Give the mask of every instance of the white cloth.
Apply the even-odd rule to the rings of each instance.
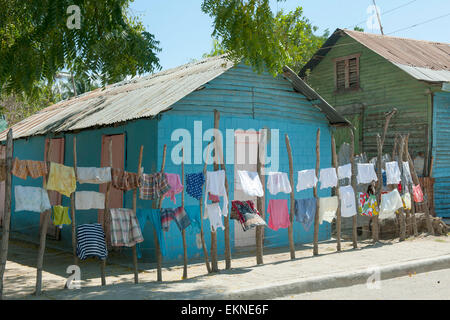
[[[358,171],[357,178],[357,183],[360,184],[367,184],[373,182],[371,181],[376,181],[378,180],[374,167],[375,166],[371,163],[363,163],[365,164],[358,163],[357,166]]]
[[[319,223],[320,225],[324,221],[331,223],[333,219],[336,215],[336,213],[338,206],[338,198],[337,196],[333,196],[331,197],[319,198]]]
[[[50,201],[48,195],[47,191],[42,188],[38,187],[29,187],[19,185],[15,187],[15,210],[16,212],[20,211],[43,212],[51,209]]]
[[[206,208],[208,197],[208,193],[209,191],[212,195],[221,196],[223,197],[223,206],[222,211],[223,215],[228,216],[228,199],[226,190],[225,185],[225,170],[219,170],[217,171],[207,171],[206,181],[205,194],[204,199],[205,197],[205,208]]]
[[[386,169],[386,183],[387,185],[394,184],[398,185],[401,181],[401,175],[397,161],[393,161],[391,162],[387,162],[385,163]]]
[[[351,179],[352,173],[352,167],[350,162],[349,164],[348,164],[341,166],[338,167],[338,177],[339,179],[343,179],[347,178]]]
[[[106,208],[105,207],[105,194],[97,192],[91,191],[77,191],[75,194],[75,206],[77,210],[102,209]]]
[[[106,183],[111,181],[111,168],[109,167],[95,168],[97,167],[78,167],[77,170],[77,179],[81,184],[85,183],[98,184]]]
[[[286,172],[270,172],[268,176],[267,188],[272,195],[276,195],[280,192],[287,193],[291,193],[292,189]]]
[[[411,210],[411,196],[409,192],[407,192],[403,194],[402,197],[403,204],[405,209],[410,210]]]
[[[412,184],[413,182],[412,177],[410,171],[409,162],[402,162],[403,172],[404,178],[405,176],[406,181],[408,184]]]
[[[222,228],[222,230],[224,230],[224,226],[222,220],[222,213],[220,208],[219,203],[214,203],[210,204],[206,204],[206,212],[210,222],[211,231],[215,232],[218,228]]]
[[[354,190],[353,190],[352,186],[348,185],[349,186],[344,186],[339,188],[339,192],[341,203],[341,216],[344,217],[349,217],[354,216],[357,212],[355,196]]]
[[[240,179],[240,183],[243,190],[246,194],[253,197],[255,196],[259,197],[263,197],[264,195],[264,191],[259,176],[257,172],[252,172],[240,170],[237,171],[237,172]]]
[[[336,173],[336,169],[334,168],[326,168],[320,170],[319,180],[320,184],[320,189],[328,188],[330,187],[334,187],[337,185],[338,179]]]
[[[403,203],[400,195],[397,189],[394,189],[394,190],[381,196],[381,201],[379,217],[380,220],[391,218],[395,216],[395,212],[399,209],[403,207]]]
[[[298,171],[298,181],[296,189],[299,191],[304,190],[315,187],[318,181],[318,180],[315,173],[315,169],[310,169],[306,170]]]

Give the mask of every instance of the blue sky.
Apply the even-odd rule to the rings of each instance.
[[[201,0],[134,0],[130,8],[132,14],[139,16],[147,30],[159,40],[162,51],[158,55],[163,70],[181,65],[188,62],[192,59],[200,59],[203,53],[209,52],[211,48],[212,19],[201,11]],[[385,33],[394,36],[441,42],[450,42],[450,0],[376,0],[376,4],[380,8],[382,25]],[[332,32],[337,28],[348,28],[353,29],[354,25],[360,23],[359,26],[364,28],[366,32],[380,33],[379,30],[369,28],[366,23],[370,15],[367,11],[369,6],[373,4],[371,0],[288,0],[281,2],[271,0],[271,6],[274,11],[281,9],[288,11],[302,5],[304,14],[311,22],[319,28],[319,34],[328,29]],[[410,28],[409,27],[447,14],[447,16]],[[409,29],[394,32],[404,28]]]

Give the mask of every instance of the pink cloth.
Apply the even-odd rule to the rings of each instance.
[[[270,199],[268,207],[268,212],[270,215],[269,220],[268,227],[276,231],[280,228],[289,228],[290,222],[288,210],[287,199]]]
[[[220,202],[220,200],[219,196],[211,194],[212,193],[208,193],[208,197],[210,201],[211,200],[214,204],[216,202]]]
[[[420,185],[413,185],[413,192],[414,202],[419,203],[423,202],[423,193]]]
[[[180,177],[178,174],[166,173],[165,172],[167,179],[168,183],[170,187],[170,190],[166,193],[164,194],[163,198],[166,197],[170,197],[170,198],[176,205],[176,200],[175,195],[183,191],[183,186],[181,183]]]

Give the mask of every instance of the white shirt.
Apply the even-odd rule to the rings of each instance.
[[[243,190],[246,194],[253,197],[255,196],[260,197],[264,196],[263,186],[262,185],[259,176],[257,172],[253,172],[238,170],[237,172],[240,179],[240,183]]]
[[[351,179],[352,173],[352,167],[350,162],[349,164],[348,164],[341,166],[338,167],[338,177],[339,179],[343,179],[347,178]]]
[[[217,171],[207,171],[206,179],[205,196],[205,209],[206,207],[208,198],[207,195],[209,191],[213,195],[222,196],[224,201],[222,211],[223,215],[228,216],[228,201],[227,194],[225,186],[225,170],[219,170]]]
[[[378,179],[376,173],[374,169],[374,165],[372,163],[368,163],[362,164],[358,163],[357,166],[358,172],[357,176],[357,180],[358,184],[367,184],[372,182],[373,181],[378,181]]]
[[[43,212],[51,209],[50,201],[48,195],[47,191],[42,188],[38,187],[30,187],[17,185],[15,188],[15,210],[16,212],[20,211]]]
[[[385,167],[386,165],[386,183],[387,185],[392,184],[399,184],[401,181],[401,175],[397,161],[393,161],[391,162],[386,162]]]
[[[111,181],[111,168],[109,167],[95,168],[97,167],[77,167],[77,179],[81,184],[85,183],[98,184],[106,183]]]
[[[386,194],[382,194],[381,199],[379,218],[381,220],[395,217],[395,212],[399,209],[403,207],[403,203],[400,195],[397,189],[394,189],[394,190]]]
[[[318,180],[315,173],[315,169],[310,169],[306,170],[298,171],[298,176],[297,191],[305,190],[311,188],[315,187],[318,181]]]
[[[322,189],[336,186],[338,181],[335,168],[326,168],[320,170],[319,183],[320,181],[320,189]]]
[[[349,186],[344,186],[339,188],[339,192],[341,203],[341,216],[344,217],[350,217],[356,215],[357,211],[356,207],[355,194],[353,189],[352,186],[348,185]]]
[[[336,213],[338,206],[338,198],[337,196],[333,196],[331,197],[319,198],[319,223],[320,225],[324,221],[331,223],[333,219],[336,215]]]
[[[93,191],[77,191],[75,194],[75,206],[77,210],[102,209],[106,208],[105,207],[105,195],[106,194]]]
[[[286,172],[270,172],[268,176],[267,188],[272,195],[276,195],[280,192],[287,193],[291,193],[292,189]]]

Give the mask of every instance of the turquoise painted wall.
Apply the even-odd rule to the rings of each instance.
[[[433,114],[433,146],[432,148],[434,161],[433,168],[433,177],[435,178],[434,191],[435,211],[437,216],[442,217],[450,217],[450,196],[448,191],[450,190],[450,129],[449,125],[450,121],[450,92],[437,92],[434,97]]]

